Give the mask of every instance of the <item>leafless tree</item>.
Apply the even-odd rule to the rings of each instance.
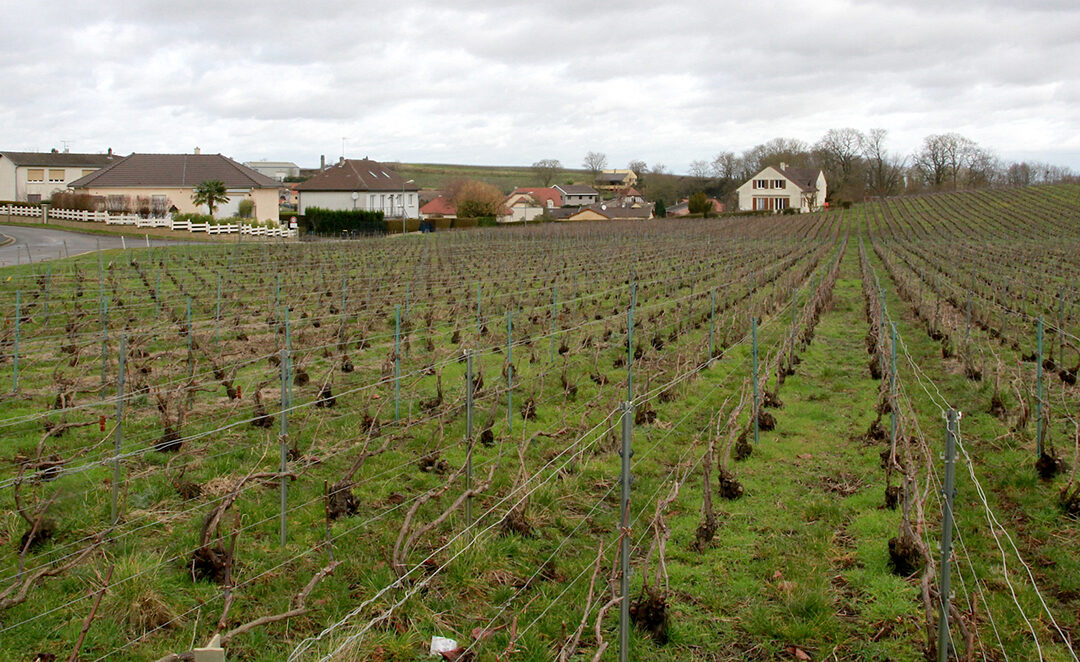
[[[903,180],[903,174],[906,160],[888,152],[886,146],[887,130],[876,128],[870,130],[864,137],[862,145],[862,155],[866,162],[866,181],[869,192],[876,196],[886,196],[898,194],[902,188]]]
[[[689,170],[690,176],[701,179],[708,178],[710,174],[710,170],[709,163],[704,160],[695,160],[690,163]]]
[[[853,128],[829,129],[824,136],[816,143],[813,150],[819,164],[825,172],[830,191],[834,191],[839,195],[848,199],[857,199],[862,197],[863,189],[860,173],[863,166],[862,155],[865,138],[861,132]]]
[[[591,173],[594,182],[601,172],[607,165],[607,156],[603,153],[590,151],[584,156],[583,168]]]
[[[720,179],[729,180],[736,179],[739,168],[739,159],[732,151],[718,153],[710,164],[713,176]]]
[[[562,169],[562,163],[557,159],[542,159],[532,164],[532,168],[538,179],[544,187],[548,187],[554,179],[558,176]]]

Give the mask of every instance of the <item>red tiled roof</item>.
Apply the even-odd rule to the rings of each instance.
[[[448,199],[441,196],[438,196],[421,207],[419,211],[423,214],[434,215],[456,215],[456,206]]]
[[[534,188],[518,187],[510,195],[519,194],[526,194],[530,196],[540,204],[546,207],[550,199],[553,207],[562,207],[562,198],[560,194],[556,189],[551,187]]]

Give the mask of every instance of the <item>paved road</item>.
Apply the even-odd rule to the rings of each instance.
[[[78,255],[102,249],[122,248],[125,244],[129,247],[146,247],[145,239],[125,238],[114,236],[93,235],[54,229],[0,225],[0,242],[6,242],[9,237],[15,240],[14,243],[0,247],[0,267],[25,264],[30,260],[37,262]],[[150,239],[149,246],[171,246],[180,245],[185,242],[157,239]]]

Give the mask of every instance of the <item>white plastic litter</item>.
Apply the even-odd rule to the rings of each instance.
[[[430,645],[430,656],[441,656],[441,653],[454,651],[459,648],[458,644],[455,640],[438,636],[433,636]]]

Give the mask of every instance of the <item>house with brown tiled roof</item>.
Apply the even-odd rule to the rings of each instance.
[[[419,208],[420,219],[439,218],[457,219],[457,214],[456,205],[449,199],[439,194]]]
[[[71,183],[69,187],[78,192],[104,197],[109,211],[131,211],[148,207],[157,216],[169,211],[180,213],[207,213],[205,206],[196,206],[193,201],[194,189],[203,182],[217,180],[224,182],[229,201],[216,207],[215,215],[221,218],[236,215],[240,201],[250,200],[254,203],[253,217],[261,221],[278,221],[279,182],[220,154],[203,154],[197,150],[191,154],[144,154],[134,153]]]
[[[624,220],[648,220],[653,218],[654,203],[638,204],[621,204],[611,201],[601,202],[582,207],[561,220],[572,221],[605,220],[609,221]]]
[[[419,214],[419,186],[411,180],[406,181],[389,167],[367,158],[355,160],[343,158],[337,163],[296,186],[299,193],[299,212],[303,215],[308,207],[338,210],[358,210],[381,211],[387,216],[416,218]]]
[[[48,201],[54,193],[65,191],[71,182],[90,174],[108,165],[121,157],[112,154],[111,150],[103,154],[70,153],[55,150],[46,153],[32,152],[0,151],[0,200],[37,203]]]
[[[794,209],[804,212],[820,210],[825,202],[827,193],[827,184],[823,171],[819,169],[806,169],[790,167],[784,162],[777,166],[767,166],[736,190],[741,211],[768,211],[781,212],[788,209]]]

